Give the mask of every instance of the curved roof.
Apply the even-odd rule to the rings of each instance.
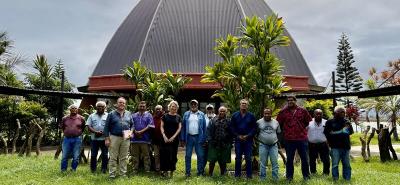
[[[205,65],[212,65],[222,59],[214,53],[213,49],[216,45],[216,38],[225,37],[229,34],[238,35],[241,22],[245,16],[251,16],[255,15],[261,17],[271,15],[273,12],[263,0],[141,0],[130,13],[120,26],[107,46],[92,75],[94,76],[105,75],[120,74],[123,67],[130,65],[133,60],[139,60],[150,69],[156,72],[164,72],[169,69],[174,72],[189,73],[205,73]],[[317,84],[300,51],[292,38],[290,47],[280,47],[274,49],[274,53],[283,60],[284,69],[283,75],[309,76],[309,83],[317,86]],[[291,36],[285,29],[285,35]]]

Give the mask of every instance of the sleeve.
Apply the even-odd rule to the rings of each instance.
[[[251,122],[250,121],[251,129],[249,133],[249,137],[250,136],[252,137],[256,135],[257,130],[257,126],[256,119],[254,115],[252,115]]]
[[[236,124],[235,115],[233,115],[231,119],[230,129],[232,134],[234,138],[237,138],[239,135],[236,130]]]
[[[151,128],[155,128],[155,127],[154,123],[153,118],[150,113],[149,113],[147,117],[149,118],[147,118],[148,120],[148,127]]]
[[[280,123],[276,122],[277,126],[277,129],[276,131],[279,135],[281,133],[281,129],[279,124]]]
[[[105,137],[109,137],[110,133],[109,135],[110,130],[111,112],[110,115],[109,113],[105,122],[105,125],[103,133]]]
[[[209,126],[207,128],[207,135],[206,133],[207,137],[207,141],[210,142],[212,140],[214,133],[213,135],[214,127],[214,119],[211,119],[209,123]]]
[[[203,137],[201,139],[200,143],[204,143],[206,141],[207,137],[207,129],[206,122],[206,118],[205,114],[200,115],[203,117],[202,121],[201,125],[202,123],[202,125],[201,129],[202,127]]]
[[[135,131],[135,127],[134,116],[136,114],[132,114],[130,117],[130,125],[132,126],[129,128],[133,131]]]

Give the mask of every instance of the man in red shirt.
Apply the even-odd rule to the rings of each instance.
[[[72,156],[72,161],[71,165],[72,171],[76,171],[79,161],[80,150],[82,142],[81,136],[85,126],[85,121],[82,116],[78,114],[78,106],[74,105],[69,106],[70,114],[64,117],[61,122],[59,126],[63,131],[64,139],[63,137],[62,149],[61,172],[67,171],[68,161]]]
[[[307,181],[310,177],[308,158],[307,149],[308,151],[308,146],[307,127],[312,119],[308,111],[301,107],[296,104],[296,96],[287,96],[287,105],[278,113],[277,120],[283,130],[284,135],[285,147],[287,157],[286,170],[286,179],[290,182],[293,178],[294,168],[293,164],[294,156],[297,149],[301,159],[301,166],[303,178]]]

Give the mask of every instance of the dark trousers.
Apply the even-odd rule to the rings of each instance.
[[[310,174],[309,170],[308,155],[307,153],[308,149],[308,141],[292,141],[286,140],[285,145],[286,153],[287,157],[286,170],[286,177],[289,181],[293,179],[294,167],[293,163],[296,150],[297,150],[301,160],[301,166],[302,174],[304,179],[308,179]]]
[[[101,168],[102,172],[105,172],[107,170],[108,160],[108,147],[105,146],[105,141],[103,140],[92,140],[91,143],[91,156],[90,167],[91,171],[96,171],[97,163],[97,158],[99,149],[101,149],[101,161],[102,163]]]
[[[330,171],[330,163],[329,152],[329,148],[326,142],[322,142],[324,143],[309,143],[309,152],[310,168],[310,172],[312,173],[316,173],[316,161],[319,155],[320,158],[323,164],[323,174],[328,175],[329,175]]]
[[[251,178],[252,176],[252,163],[251,159],[252,155],[252,141],[247,141],[243,142],[237,141],[235,143],[235,156],[236,154],[235,163],[235,177],[240,177],[241,175],[241,171],[242,155],[246,156],[245,157],[246,167],[246,172],[247,178]]]

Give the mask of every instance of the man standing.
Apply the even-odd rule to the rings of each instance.
[[[285,147],[287,156],[286,169],[286,179],[291,182],[293,178],[294,169],[293,162],[296,150],[297,150],[301,160],[301,168],[304,181],[309,179],[309,169],[308,156],[307,152],[308,150],[307,129],[306,129],[312,119],[307,110],[297,105],[295,96],[287,96],[287,106],[282,109],[277,116],[277,120],[284,132]]]
[[[150,165],[151,163],[149,153],[149,145],[151,144],[150,129],[154,127],[153,118],[150,113],[146,111],[146,101],[140,101],[138,108],[138,112],[132,115],[132,120],[133,124],[132,129],[134,133],[133,137],[131,139],[131,151],[133,166],[133,172],[135,175],[138,171],[140,159],[143,159],[144,168],[146,172],[150,172]]]
[[[155,168],[156,172],[160,172],[160,146],[163,142],[163,137],[161,131],[161,121],[164,114],[163,109],[164,108],[160,105],[155,106],[155,110],[153,118],[153,122],[155,127],[153,131],[152,140],[152,146],[154,154],[155,164]]]
[[[131,113],[125,110],[126,108],[126,98],[120,97],[117,101],[117,109],[108,114],[104,130],[105,142],[106,146],[110,147],[110,155],[109,168],[110,178],[112,179],[116,178],[117,168],[118,167],[121,176],[126,177],[127,169],[127,158],[129,149],[130,141],[129,142],[130,134],[130,129],[132,125],[131,118]]]
[[[214,112],[214,106],[212,104],[208,104],[206,107],[206,117],[205,115],[206,123],[206,127],[207,129],[209,125],[213,118],[217,116],[216,115]],[[203,166],[204,170],[207,163],[208,151],[209,146],[208,148],[208,141],[206,141],[204,147],[204,159],[205,157]]]
[[[217,163],[217,160],[220,167],[221,176],[226,174],[226,164],[231,162],[232,135],[230,128],[230,120],[226,118],[227,108],[223,106],[220,106],[218,116],[212,119],[207,129],[207,137],[209,152],[208,150],[209,171],[209,175],[212,176],[216,161]]]
[[[235,156],[236,154],[235,163],[235,177],[241,177],[241,169],[242,155],[246,156],[245,157],[246,165],[246,172],[247,178],[252,178],[252,160],[251,162],[252,152],[253,138],[256,133],[256,129],[257,127],[256,123],[256,119],[252,113],[247,111],[248,107],[248,100],[242,99],[240,102],[240,111],[235,112],[232,116],[231,121],[231,127],[233,135],[235,139]]]
[[[182,124],[181,139],[183,145],[186,145],[185,160],[185,166],[186,170],[185,174],[188,178],[191,174],[191,159],[193,148],[194,146],[196,152],[197,160],[197,176],[204,175],[204,159],[205,161],[204,152],[204,147],[206,139],[206,124],[205,117],[204,113],[198,110],[198,100],[190,100],[190,106],[191,106],[190,110],[185,112],[183,118]]]
[[[101,170],[102,173],[106,173],[108,162],[108,149],[105,145],[105,138],[103,134],[106,118],[107,120],[108,113],[105,112],[106,104],[104,101],[98,101],[96,104],[96,112],[90,115],[86,122],[87,127],[88,125],[88,130],[92,133],[91,136],[91,155],[90,168],[92,173],[96,172],[97,164],[97,158],[99,147],[101,150],[101,157],[102,161]]]
[[[323,117],[323,113],[321,109],[316,109],[314,112],[314,117],[307,128],[308,130],[309,152],[310,166],[310,170],[312,174],[316,174],[316,161],[319,155],[321,160],[323,163],[323,174],[325,175],[329,175],[330,162],[329,153],[329,146],[328,146],[326,137],[324,133],[325,126],[326,120],[321,117]]]
[[[327,121],[325,126],[324,133],[327,137],[328,143],[331,148],[332,168],[332,176],[334,181],[338,180],[339,176],[338,166],[340,161],[342,161],[343,168],[342,171],[342,175],[344,179],[349,181],[351,178],[350,154],[350,135],[353,134],[353,128],[351,124],[345,117],[345,109],[342,107],[336,107],[334,111],[334,118]]]
[[[71,167],[72,171],[76,171],[79,161],[80,152],[82,141],[81,135],[82,135],[85,125],[85,121],[82,116],[78,114],[78,106],[74,105],[69,106],[70,114],[64,117],[61,122],[59,126],[62,130],[64,136],[62,146],[62,150],[61,171],[63,172],[67,170],[68,165],[68,161],[72,156],[72,160]]]
[[[257,139],[259,142],[260,167],[260,178],[265,181],[266,175],[266,167],[269,156],[272,166],[272,179],[277,182],[278,178],[278,173],[279,169],[278,162],[278,138],[277,134],[281,133],[281,130],[279,124],[276,120],[271,118],[272,114],[272,110],[269,108],[264,108],[264,117],[257,121],[258,129],[258,135]]]

